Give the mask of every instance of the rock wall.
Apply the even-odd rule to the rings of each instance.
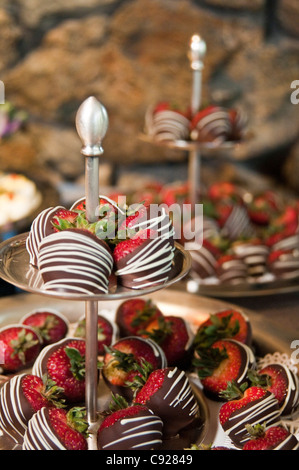
[[[114,170],[126,165],[182,161],[187,156],[180,152],[158,148],[143,142],[139,139],[147,106],[165,98],[185,106],[191,99],[192,75],[187,55],[191,36],[195,33],[201,34],[207,44],[204,74],[204,99],[232,106],[237,104],[244,108],[249,116],[251,139],[240,151],[239,158],[273,170],[273,157],[269,166],[268,155],[274,155],[279,168],[291,149],[293,160],[299,157],[296,145],[299,129],[298,115],[299,107],[291,103],[291,82],[299,78],[299,5],[297,0],[61,0],[47,2],[41,0],[0,0],[0,79],[5,83],[5,98],[16,106],[27,111],[29,119],[24,130],[0,143],[0,168],[27,171],[37,167],[44,170],[52,181],[75,181],[83,175],[83,161],[80,155],[81,144],[74,127],[75,114],[82,101],[90,95],[96,96],[107,108],[110,124],[104,143],[104,161]],[[288,180],[289,168],[284,174]]]

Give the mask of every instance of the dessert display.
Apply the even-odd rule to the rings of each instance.
[[[296,367],[282,354],[275,352],[260,356],[256,353],[254,328],[248,315],[237,308],[228,306],[210,313],[208,308],[204,319],[199,321],[195,310],[187,323],[183,308],[173,315],[164,310],[164,306],[152,298],[135,297],[127,300],[117,301],[109,311],[100,312],[99,329],[102,316],[116,333],[115,340],[105,345],[98,355],[98,425],[92,438],[98,450],[155,450],[173,448],[196,449],[232,449],[247,450],[277,448],[283,450],[294,450],[298,448],[298,431],[294,426],[299,404],[299,385]],[[11,445],[24,450],[87,450],[91,436],[87,423],[85,396],[85,332],[80,314],[76,320],[72,319],[66,337],[48,345],[42,344],[32,367],[12,371],[2,367],[3,380],[0,390],[0,433],[10,439]],[[171,338],[173,333],[170,328],[152,338],[145,334],[149,325],[162,319],[170,319],[170,324],[176,318],[189,324],[190,334],[188,343],[183,342],[185,359],[180,358],[174,365],[169,365],[163,345],[167,336]],[[201,430],[208,416],[204,411],[206,403],[217,424],[217,441],[204,442]],[[72,438],[64,438],[69,431],[67,426],[71,427]],[[175,338],[179,342],[180,334],[176,331]],[[184,339],[184,330],[180,327],[181,335]],[[75,336],[80,331],[81,337]]]
[[[0,172],[0,227],[4,228],[14,223],[26,218],[36,211],[40,205],[42,200],[41,194],[34,182],[24,175],[15,173]]]

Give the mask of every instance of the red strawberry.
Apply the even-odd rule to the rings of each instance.
[[[41,339],[35,331],[31,327],[18,324],[6,326],[0,330],[0,341],[1,355],[4,359],[4,363],[1,366],[5,372],[15,372],[26,367],[29,367],[36,360],[41,348]]]
[[[280,227],[284,227],[290,229],[294,228],[294,230],[298,228],[298,212],[296,208],[292,206],[288,206],[284,209],[283,213],[272,221],[273,226]]]
[[[231,122],[229,114],[227,109],[214,105],[210,105],[201,110],[196,113],[191,122],[190,130],[192,140],[197,140],[203,142],[215,142],[219,141],[222,142],[227,140],[231,133]]]
[[[104,351],[104,346],[110,346],[114,342],[117,331],[115,325],[107,319],[101,315],[98,315],[98,354],[103,356],[105,349]],[[86,337],[86,322],[84,317],[78,322],[73,336],[85,339]]]
[[[244,344],[234,340],[228,339],[215,341],[212,346],[196,350],[193,364],[200,379],[206,394],[215,400],[223,399],[223,393],[231,382],[241,385],[246,381],[248,371],[252,368],[255,363],[255,358],[250,348]]]
[[[166,357],[160,347],[150,340],[135,336],[131,336],[119,340],[111,347],[107,348],[103,361],[103,366],[102,373],[107,385],[114,391],[128,398],[132,398],[133,392],[131,386],[133,385],[137,377],[144,378],[149,372],[158,368],[165,367],[166,363]]]
[[[78,217],[78,212],[62,208],[58,210],[52,220],[52,222],[54,226],[54,230],[57,231],[63,230],[63,229],[76,227],[76,221]]]
[[[143,329],[153,320],[158,317],[162,317],[162,313],[156,305],[150,300],[146,300],[142,298],[135,298],[124,301],[120,304],[116,312],[116,322],[119,328],[121,336],[136,335],[139,331]]]
[[[104,419],[99,428],[97,436],[98,446],[99,450],[152,450],[159,449],[162,444],[162,432],[163,424],[160,417],[154,415],[154,413],[145,406],[137,404],[113,411]]]
[[[17,443],[21,443],[29,420],[33,415],[37,411],[44,407],[50,407],[58,404],[63,405],[59,400],[60,390],[47,381],[45,384],[41,378],[31,374],[16,374],[1,387],[0,398],[1,403],[0,412],[0,428]]]
[[[84,400],[85,396],[85,341],[81,339],[67,338],[57,343],[45,347],[34,364],[33,369],[33,373],[41,377],[45,375],[55,383],[59,387],[63,389],[63,397],[69,402],[80,402]]]
[[[288,367],[283,364],[272,363],[256,371],[251,371],[248,377],[253,385],[261,386],[272,393],[273,393],[278,401],[281,415],[286,416],[290,415],[297,409],[299,402],[299,383],[298,378]]]
[[[261,387],[254,386],[247,388],[244,392],[231,384],[230,390],[232,399],[221,406],[219,413],[219,421],[224,431],[235,445],[237,447],[242,448],[246,442],[250,440],[250,436],[247,429],[247,425],[253,425],[257,423],[264,423],[268,427],[279,422],[280,418],[280,413],[277,399],[268,391]]]
[[[169,368],[159,369],[152,372],[141,389],[136,394],[134,398],[134,403],[144,404],[163,420],[163,433],[165,437],[172,437],[178,434],[184,429],[193,425],[194,427],[198,417],[198,405],[190,384],[185,372],[175,367]]]
[[[33,418],[29,421],[27,430],[24,437],[23,450],[88,450],[87,440],[88,434],[88,423],[86,417],[86,412],[84,408],[74,407],[69,410],[54,408],[43,408],[37,412]]]
[[[209,187],[207,195],[210,200],[215,201],[221,201],[228,198],[231,199],[231,198],[235,198],[239,199],[240,197],[237,187],[233,183],[227,182],[218,182],[213,184]]]
[[[188,364],[190,357],[193,335],[190,331],[186,322],[182,317],[168,315],[166,316],[160,316],[148,324],[144,331],[140,334],[153,340],[161,347],[165,354],[169,366],[173,366],[176,365],[181,367]]]
[[[248,428],[249,433],[252,438],[243,446],[243,450],[259,450],[257,451],[266,450],[298,450],[299,446],[299,443],[295,435],[291,434],[289,430],[279,425],[275,426],[265,429],[265,426],[257,424],[257,425]]]
[[[245,316],[243,312],[235,309],[227,309],[210,315],[209,319],[200,325],[196,333],[194,340],[194,345],[195,349],[200,349],[204,347],[210,347],[216,340],[228,338],[250,345],[252,337],[252,330],[250,322],[247,316]]]
[[[165,204],[170,207],[174,204],[179,204],[181,205],[190,203],[189,198],[189,184],[187,183],[176,183],[171,185],[166,185],[161,191],[161,202]]]
[[[134,252],[138,248],[143,245],[143,243],[147,240],[155,237],[155,233],[157,233],[152,230],[141,230],[134,235],[131,239],[125,240],[118,243],[113,252],[113,258],[116,263],[128,255]]]
[[[35,329],[42,339],[42,344],[46,345],[54,343],[60,340],[65,337],[68,331],[69,323],[67,319],[63,315],[58,312],[51,310],[45,309],[41,309],[36,311],[31,312],[23,317],[20,322],[25,325],[31,326],[34,330]]]
[[[138,226],[139,223],[147,220],[147,209],[145,205],[140,205],[131,211],[127,211],[127,213],[125,216],[121,216],[118,221],[119,230],[118,231],[118,237],[122,239],[131,238],[141,229]]]

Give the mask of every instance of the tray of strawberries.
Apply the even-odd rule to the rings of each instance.
[[[184,209],[189,203],[189,189],[188,182],[180,181],[169,184],[150,182],[140,190],[128,196],[129,202],[137,197],[149,204],[155,204],[168,207],[172,216],[176,235],[180,243],[191,256],[192,264],[186,283],[189,292],[211,297],[236,297],[266,295],[299,291],[299,200],[294,196],[281,189],[274,190],[272,184],[246,172],[245,175],[234,175],[236,181],[222,180],[216,181],[208,180],[198,196],[198,203],[203,208],[198,214],[185,220]],[[248,182],[243,181],[247,174]]]
[[[290,354],[290,339],[277,332],[252,311],[244,311],[223,301],[196,296],[174,290],[163,289],[150,295],[100,304],[98,320],[98,423],[90,428],[86,420],[84,367],[85,349],[85,329],[84,302],[70,301],[31,294],[25,294],[3,299],[0,317],[1,370],[0,401],[0,448],[19,450],[196,450],[220,449],[231,450],[296,450],[299,445],[299,428],[298,413],[299,393],[297,367]]]

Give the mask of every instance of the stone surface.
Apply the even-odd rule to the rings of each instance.
[[[281,0],[278,4],[277,16],[279,24],[290,34],[298,38],[299,36],[299,4],[297,0]]]
[[[21,30],[15,22],[12,16],[8,10],[4,9],[0,2],[0,52],[1,50],[0,59],[0,73],[8,67],[13,65],[17,59],[19,55],[17,49],[17,44],[21,36]]]
[[[117,165],[185,161],[186,156],[183,152],[154,146],[140,140],[139,135],[143,130],[146,108],[160,100],[168,100],[186,108],[191,102],[192,74],[188,57],[189,41],[193,33],[200,33],[208,44],[203,75],[203,94],[205,103],[212,100],[228,106],[240,105],[248,113],[251,139],[239,148],[236,157],[241,160],[258,159],[278,149],[287,149],[292,145],[298,134],[297,110],[290,102],[290,82],[299,77],[298,42],[282,35],[275,40],[266,42],[264,36],[263,1],[206,0],[201,2],[164,0],[136,0],[120,2],[109,0],[102,2],[98,0],[55,1],[48,4],[39,0],[20,2],[5,0],[0,10],[5,18],[4,24],[13,26],[11,35],[2,79],[5,84],[7,99],[30,113],[32,124],[27,130],[35,135],[33,147],[37,164],[49,169],[49,174],[70,180],[80,178],[82,169],[78,159],[79,144],[74,125],[76,111],[83,100],[90,95],[96,96],[106,107],[109,115],[109,128],[104,143],[104,161]],[[23,51],[18,50],[16,42],[21,32],[25,36],[27,31],[38,34],[35,41],[23,41]],[[8,34],[9,29],[6,25],[0,32],[0,44]],[[289,0],[280,4],[287,11],[296,4]],[[11,6],[19,6],[17,15],[10,14]],[[28,157],[28,164],[32,164],[32,157]],[[224,15],[220,3],[226,10]]]

